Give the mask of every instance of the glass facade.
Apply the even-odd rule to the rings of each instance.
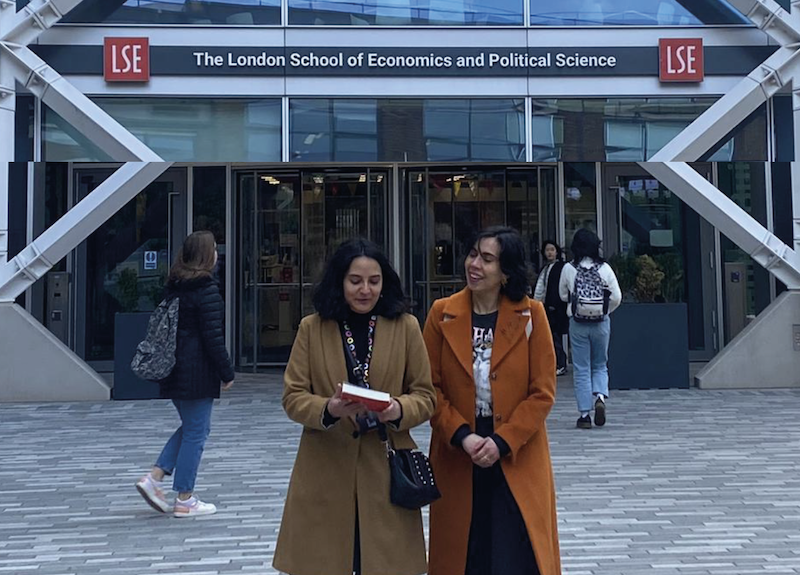
[[[677,26],[716,25],[747,25],[751,22],[724,0],[531,0],[531,25],[542,26],[617,26],[622,25],[645,26]]]
[[[166,25],[183,24],[206,25],[281,25],[281,0],[84,0],[78,7],[66,16],[64,22],[83,23],[153,24]]]
[[[290,103],[290,160],[295,161],[487,161],[516,162],[525,160],[524,99],[429,100],[355,99],[293,99]]]
[[[174,197],[181,194],[186,177],[183,169],[173,168],[148,186],[87,238],[75,253],[85,274],[79,281],[77,315],[85,326],[77,346],[86,361],[114,360],[114,351],[116,315],[121,313],[152,312],[163,297],[163,290],[173,257],[176,244],[169,237],[180,221],[174,214]],[[112,173],[112,169],[97,168],[75,172],[75,200],[81,200],[101,184]]]
[[[411,25],[468,26],[523,25],[523,0],[499,0],[492,2],[485,0],[366,0],[359,2],[335,0],[289,0],[289,25],[388,25],[392,26]]]
[[[237,365],[255,368],[260,365],[286,362],[300,319],[313,312],[312,296],[325,262],[342,242],[356,236],[368,237],[386,250],[387,209],[386,192],[390,174],[386,169],[342,170],[238,169],[234,173],[236,210],[234,229],[238,250],[235,272],[238,296],[235,301],[239,328],[236,346]]]
[[[725,306],[723,313],[724,341],[726,344],[751,322],[771,301],[769,272],[758,264],[745,252],[724,235],[720,236],[720,264],[722,276],[723,299]],[[764,163],[737,162],[739,163],[719,163],[718,168],[718,188],[762,225],[767,227],[766,167]]]
[[[563,99],[533,99],[533,156],[535,161],[608,161],[617,162],[644,161],[650,158],[694,120],[714,104],[717,98],[677,98]],[[767,157],[767,131],[766,106],[761,106],[730,135],[729,139],[720,143],[702,160],[717,161],[765,161]]]
[[[170,161],[281,161],[281,103],[279,99],[126,98],[103,98],[93,98],[96,103],[164,159]],[[51,161],[111,161],[110,157],[77,131],[55,112],[45,106],[43,110],[43,159]]]
[[[463,26],[524,26],[524,1],[531,1],[530,26],[648,26],[750,25],[749,21],[725,0],[555,0],[500,0],[493,2],[482,0],[364,0],[355,2],[339,0],[285,0],[288,4],[288,25],[343,25],[370,26],[375,25],[398,26],[406,25]],[[173,25],[281,25],[281,0],[85,0],[65,18],[64,22]],[[17,0],[18,8],[26,5],[30,0]],[[781,4],[788,10],[788,0],[781,0]]]
[[[576,231],[582,228],[586,228],[596,233],[598,232],[597,217],[597,181],[596,166],[593,162],[564,164],[564,189],[565,251],[570,258],[569,246]]]
[[[407,241],[409,268],[407,275],[407,289],[412,298],[412,310],[422,321],[434,300],[450,295],[464,287],[464,262],[475,234],[483,228],[495,225],[509,225],[519,230],[525,246],[526,258],[532,269],[539,269],[539,246],[544,238],[556,236],[556,208],[557,168],[554,164],[521,168],[508,168],[448,170],[440,167],[429,169],[409,169],[405,175],[409,211]]]

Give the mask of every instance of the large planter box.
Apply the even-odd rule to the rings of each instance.
[[[690,384],[687,305],[683,303],[624,303],[611,314],[611,335],[609,349],[609,389],[639,389],[688,388]]]
[[[131,371],[130,364],[137,346],[146,336],[150,313],[117,313],[115,317],[114,374],[114,385],[112,391],[112,398],[116,400],[145,399],[156,399],[160,397],[159,384],[141,379]]]

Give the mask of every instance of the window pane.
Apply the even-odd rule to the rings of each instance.
[[[524,161],[524,100],[495,100],[349,100],[295,99],[290,102],[292,160],[302,161]]]
[[[752,24],[725,0],[694,0],[690,2],[682,0],[531,0],[531,24],[550,26],[648,25],[659,26],[693,26],[703,24]]]
[[[745,252],[723,234],[720,238],[723,295],[724,303],[723,319],[725,343],[729,343],[745,327],[771,302],[769,272],[759,265]],[[718,163],[718,188],[763,225],[767,226],[766,167],[763,162]]]
[[[575,233],[578,229],[585,228],[597,233],[597,200],[595,163],[565,163],[564,167],[565,223],[565,248],[570,258],[569,248]]]
[[[223,100],[164,98],[95,98],[96,103],[164,159],[171,161],[281,161],[280,141],[281,109],[280,100]],[[51,161],[108,161],[113,160],[104,151],[100,150],[75,130],[55,112],[44,106],[43,133],[45,159]]]
[[[85,0],[64,18],[65,22],[85,23],[162,24],[171,24],[280,25],[280,0]]]
[[[213,233],[217,244],[218,258],[215,274],[220,283],[220,290],[224,300],[225,296],[225,273],[227,260],[226,231],[226,189],[227,175],[225,166],[199,166],[193,168],[193,205],[192,210],[194,231],[207,230]]]
[[[354,25],[358,26],[377,25],[453,25],[462,26],[477,25],[523,25],[523,0],[498,0],[491,2],[484,0],[365,0],[358,2],[339,0],[289,0],[289,23],[296,25]]]
[[[716,98],[692,98],[556,99],[533,101],[533,135],[534,157],[535,161],[643,161],[651,158],[687,126],[715,103]],[[762,106],[731,133],[700,160],[723,161],[740,160],[765,161],[767,156],[766,107]]]

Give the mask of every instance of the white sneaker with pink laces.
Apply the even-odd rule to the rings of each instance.
[[[186,500],[181,500],[176,497],[173,513],[174,517],[186,517],[208,515],[216,513],[217,509],[214,504],[202,502],[194,496],[193,496]]]
[[[154,509],[162,513],[167,513],[171,507],[168,503],[161,487],[161,483],[153,479],[149,472],[135,484],[136,489],[149,505]]]

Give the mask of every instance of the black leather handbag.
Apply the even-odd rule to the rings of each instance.
[[[403,449],[394,449],[390,442],[385,424],[379,422],[375,419],[380,438],[386,447],[390,476],[390,500],[392,504],[409,509],[418,509],[440,498],[441,494],[436,486],[432,468],[427,456],[419,450]],[[350,352],[345,345],[345,356],[350,370],[354,372],[356,384],[362,387],[369,387],[361,375]],[[358,421],[360,433],[354,433],[354,437],[365,433],[362,422]]]
[[[385,425],[379,424],[379,434],[386,447],[390,473],[390,501],[395,505],[409,509],[418,509],[442,497],[436,485],[432,468],[428,457],[419,450],[403,449],[394,449],[388,439]]]

